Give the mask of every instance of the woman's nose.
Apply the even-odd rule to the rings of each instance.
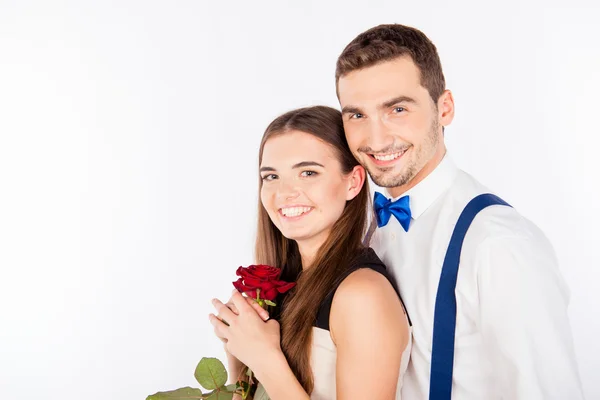
[[[281,199],[292,199],[298,197],[299,191],[296,185],[292,182],[288,182],[281,179],[279,182],[279,185],[277,189],[277,197]]]

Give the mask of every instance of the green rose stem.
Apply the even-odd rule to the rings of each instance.
[[[253,381],[253,372],[247,365],[241,372],[245,372],[248,377],[248,385],[247,390],[242,384],[242,396],[243,400],[246,400],[251,393],[253,396],[257,388]],[[267,299],[260,299],[260,292],[261,292],[260,288],[256,288],[256,302],[264,309],[269,311],[268,307],[277,305],[275,303]]]
[[[158,392],[147,397],[146,400],[232,400],[234,395],[241,395],[244,400],[251,399],[256,395],[262,400],[269,399],[261,386],[261,391],[257,391],[257,385],[252,370],[246,365],[241,371],[235,384],[226,385],[228,375],[226,369],[220,360],[213,358],[202,358],[198,364],[194,375],[196,379],[204,389],[212,391],[204,394],[199,388],[184,387],[176,390],[164,392]],[[277,306],[275,303],[267,299],[260,299],[260,289],[256,289],[256,300],[259,305],[269,312],[271,307]],[[221,319],[228,327],[229,325],[226,321]],[[248,380],[243,380],[245,375]]]

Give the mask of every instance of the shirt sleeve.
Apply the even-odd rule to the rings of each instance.
[[[520,400],[549,399],[583,399],[581,386],[567,311],[568,299],[568,290],[560,274],[556,257],[551,245],[542,234],[520,234],[485,238],[477,248],[476,264],[479,290],[481,330],[486,351],[493,367],[496,390],[500,398]]]

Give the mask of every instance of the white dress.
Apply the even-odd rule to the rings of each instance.
[[[331,338],[329,331],[317,327],[313,327],[313,333],[311,355],[311,366],[314,376],[314,388],[310,399],[317,400],[331,400],[336,398],[336,347]],[[410,327],[410,333],[408,343],[402,354],[402,356],[396,393],[396,400],[401,399],[401,391],[404,375],[408,365],[412,344],[412,327]]]
[[[310,399],[319,400],[331,400],[336,399],[336,364],[337,354],[336,347],[331,338],[329,327],[329,318],[331,306],[335,292],[343,280],[356,270],[363,268],[369,268],[381,273],[386,276],[392,285],[397,290],[394,282],[387,273],[385,266],[372,249],[367,248],[353,263],[339,279],[337,283],[325,298],[318,313],[315,325],[312,329],[311,364],[314,380],[314,387]],[[396,399],[400,399],[403,380],[408,364],[412,346],[412,328],[409,317],[409,340],[401,356],[401,362],[396,393]]]
[[[389,276],[383,263],[371,248],[367,248],[339,278],[322,303],[312,330],[312,339],[310,360],[314,381],[314,385],[311,400],[336,400],[336,364],[337,354],[336,347],[331,338],[329,328],[329,318],[331,306],[335,292],[343,280],[353,272],[362,268],[369,268],[381,273],[388,279],[397,292],[396,284]],[[404,377],[408,364],[412,346],[412,325],[409,317],[406,313],[409,324],[409,339],[407,345],[402,353],[396,393],[396,399],[401,399],[401,391]]]

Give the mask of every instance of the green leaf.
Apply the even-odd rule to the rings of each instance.
[[[264,301],[267,305],[272,306],[276,306],[276,303],[272,302],[273,301],[267,300],[265,299]]]
[[[225,389],[229,391],[234,392],[237,390],[238,390],[239,386],[237,383],[235,383],[225,386]]]
[[[205,358],[207,357],[201,359],[196,368],[194,376],[201,386],[209,390],[214,390],[226,384],[227,380],[227,372],[222,362],[215,358]]]
[[[233,393],[225,392],[218,390],[212,391],[214,392],[209,393],[210,396],[205,399],[207,400],[232,400],[233,396]]]
[[[203,394],[200,389],[188,387],[184,387],[173,391],[163,392],[158,392],[153,395],[148,396],[145,400],[165,400],[202,399]]]
[[[259,383],[257,386],[257,388],[254,395],[253,400],[270,400],[270,398],[262,385]]]

